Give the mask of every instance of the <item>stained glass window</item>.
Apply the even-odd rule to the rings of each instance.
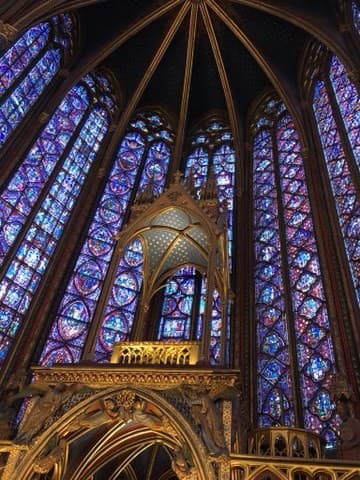
[[[110,123],[110,117],[107,107],[97,101],[97,93],[103,91],[94,77],[89,74],[69,92],[28,154],[2,195],[2,214],[8,218],[2,241],[3,253],[6,258],[7,267],[2,273],[0,284],[0,361],[4,360],[15,338],[62,234]],[[21,241],[15,242],[17,234],[22,231]],[[28,217],[31,210],[32,216]]]
[[[186,160],[185,173],[185,178],[191,177],[197,198],[201,198],[202,192],[208,182],[215,181],[219,200],[228,211],[229,267],[231,271],[232,238],[233,222],[233,204],[235,173],[235,155],[232,140],[232,135],[228,127],[217,121],[210,121],[203,129],[195,133],[191,142],[191,151]],[[170,277],[166,285],[160,322],[158,332],[158,339],[171,338],[181,340],[189,340],[192,331],[195,338],[200,339],[202,322],[205,313],[206,279],[199,279],[194,268],[189,266],[177,272],[174,276]],[[210,358],[212,363],[219,363],[221,347],[221,321],[222,315],[219,295],[215,290],[213,300]]]
[[[64,54],[70,52],[72,40],[71,36],[73,27],[70,15],[61,15],[28,29],[13,46],[8,49],[0,59],[0,145],[1,147],[15,129],[58,71],[63,62]]]
[[[320,80],[316,83],[314,92],[313,107],[316,118],[331,186],[337,211],[345,248],[357,298],[360,304],[360,203],[354,180],[355,168],[359,174],[360,164],[360,126],[358,118],[360,114],[360,100],[355,86],[351,83],[346,74],[343,66],[334,55],[331,60],[329,76],[331,83]],[[345,152],[345,141],[349,146],[354,155],[352,160]],[[336,118],[342,118],[345,130],[338,125]],[[338,107],[340,115],[336,116],[333,110]],[[334,93],[334,104],[330,99]],[[346,130],[346,137],[341,135]]]
[[[357,1],[353,1],[352,4],[352,9],[354,25],[358,33],[360,34],[360,6],[358,2]]]
[[[151,181],[155,194],[160,193],[164,187],[173,136],[168,124],[161,116],[153,113],[140,113],[132,122],[120,145],[88,233],[67,286],[40,360],[41,364],[72,363],[80,360],[90,329],[99,324],[100,328],[96,333],[95,357],[97,361],[109,361],[114,341],[129,337],[136,310],[142,279],[142,247],[140,240],[135,240],[127,249],[117,265],[114,278],[108,278],[109,266],[116,260],[114,235],[120,231],[130,203],[136,196],[137,190],[142,191]],[[109,295],[103,285],[112,283]],[[99,303],[104,303],[105,307],[99,310]]]
[[[328,316],[305,173],[299,138],[290,115],[273,100],[272,108],[266,107],[265,112],[273,110],[273,116],[262,122],[257,121],[253,144],[255,273],[255,307],[257,331],[258,409],[260,426],[278,425],[294,425],[296,414],[294,399],[300,392],[301,412],[305,428],[320,433],[329,445],[334,445],[338,426],[331,403],[329,392],[331,376],[335,371],[335,360]],[[290,358],[296,364],[290,369]],[[297,384],[297,377],[300,382],[300,390]]]
[[[115,274],[115,278],[103,317],[102,323],[95,350],[95,361],[105,361],[109,359],[114,342],[128,340],[132,329],[134,319],[138,305],[139,295],[141,290],[142,280],[143,254],[142,245],[140,239],[135,239],[126,249],[124,254],[119,263],[117,270]]]
[[[10,248],[15,241],[28,216],[35,205],[50,176],[79,125],[89,105],[88,93],[84,85],[75,85],[64,99],[35,143],[31,148],[25,158],[0,196],[0,205],[2,221],[2,228],[0,232],[0,260],[2,264]]]
[[[194,297],[196,285],[196,277],[193,267],[185,267],[177,271],[166,284],[161,318],[158,333],[158,339],[188,340],[190,339],[192,323],[194,316],[193,308],[195,307]]]

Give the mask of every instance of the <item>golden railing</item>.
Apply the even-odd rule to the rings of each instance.
[[[283,456],[297,458],[321,458],[323,454],[320,436],[315,433],[294,427],[288,427],[274,426],[255,430],[249,434],[249,442],[248,453],[263,456]]]
[[[126,365],[132,364],[137,365],[195,365],[198,361],[200,342],[194,341],[190,342],[162,341],[143,341],[139,342],[120,342],[114,344],[111,360],[111,363]]]

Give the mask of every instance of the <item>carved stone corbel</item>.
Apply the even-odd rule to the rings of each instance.
[[[59,463],[62,459],[64,455],[64,447],[61,445],[57,445],[46,455],[38,458],[34,461],[33,466],[33,471],[36,473],[45,474],[49,472],[54,467],[56,463]]]
[[[8,48],[9,44],[15,39],[18,33],[17,29],[11,25],[0,20],[0,50],[4,50],[4,49]]]
[[[181,447],[177,445],[173,451],[173,458],[171,463],[171,467],[174,472],[180,480],[198,480],[199,476],[197,470],[193,464],[192,465],[191,459],[187,458],[186,451],[186,447]]]

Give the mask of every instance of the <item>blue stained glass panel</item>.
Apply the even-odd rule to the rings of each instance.
[[[276,424],[289,425],[294,425],[294,407],[292,397],[291,379],[290,375],[289,336],[285,310],[284,283],[284,274],[281,261],[279,210],[273,153],[273,145],[271,133],[266,130],[261,130],[254,139],[253,147],[254,197],[254,230],[255,252],[255,297],[257,330],[258,394],[258,404],[259,424],[264,427]]]
[[[12,132],[18,125],[24,117],[26,113],[35,102],[55,74],[59,67],[61,58],[59,50],[48,50],[14,91],[0,106],[0,146],[2,146]]]
[[[166,284],[161,318],[158,333],[158,339],[164,339],[189,340],[192,315],[193,301],[195,290],[195,272],[193,267],[186,267],[177,271]]]
[[[360,98],[356,87],[349,79],[346,73],[344,65],[339,60],[336,56],[332,56],[329,75],[337,100],[347,132],[348,138],[360,173]]]
[[[140,239],[135,239],[132,243],[128,245],[119,263],[112,288],[103,317],[99,336],[97,342],[95,352],[95,360],[101,362],[109,360],[114,342],[128,340],[130,335],[139,298],[142,283],[143,251]]]
[[[44,22],[29,29],[0,59],[0,147],[4,144],[11,134],[17,127],[27,113],[59,70],[65,50],[70,51],[72,22],[68,15],[61,15],[53,18],[48,22]],[[63,28],[65,22],[69,28]]]
[[[80,358],[91,323],[93,319],[112,257],[115,244],[114,236],[121,228],[127,207],[137,181],[143,187],[154,179],[155,190],[159,191],[163,188],[170,152],[168,144],[163,142],[152,142],[157,128],[166,129],[168,125],[160,117],[140,113],[131,124],[133,128],[126,134],[121,144],[108,180],[77,262],[58,311],[57,318],[53,326],[41,357],[41,364],[51,364],[66,357],[66,362],[77,362]],[[127,250],[118,267],[108,304],[103,313],[98,312],[102,317],[95,355],[97,361],[109,361],[113,342],[129,334],[135,312],[141,285],[142,255],[141,244],[137,241]],[[81,311],[87,313],[73,318],[67,307],[75,301],[81,305]],[[78,330],[79,335],[68,337],[63,326],[65,320],[71,322],[74,331]],[[90,282],[88,276],[82,272],[94,268],[98,274]],[[94,88],[94,80],[92,76],[86,76],[85,80],[90,87]],[[163,138],[172,140],[172,135],[169,131]],[[109,107],[113,102],[100,99]],[[102,87],[106,88],[107,83],[102,82]],[[153,117],[156,125],[151,123]]]
[[[13,83],[20,74],[34,59],[44,48],[48,42],[50,33],[50,24],[46,22],[37,25],[31,28],[23,34],[23,36],[11,47],[6,51],[0,59],[0,96],[2,96]]]
[[[150,145],[147,155],[141,180],[140,182],[139,191],[143,191],[150,182],[153,182],[153,191],[156,197],[157,196],[162,193],[165,184],[166,176],[170,158],[170,149],[167,143],[162,141],[158,141]]]
[[[6,345],[12,344],[23,319],[29,307],[33,296],[41,280],[43,274],[48,264],[69,217],[73,206],[80,192],[82,185],[108,128],[110,119],[105,111],[95,106],[86,120],[75,142],[56,177],[47,195],[43,201],[15,256],[7,270],[0,284],[0,305],[13,320],[1,334],[7,337]],[[46,239],[46,243],[42,242],[42,247],[34,245],[33,240],[37,235]],[[60,191],[67,192],[61,204],[57,199],[57,193]]]
[[[360,7],[358,3],[359,2],[353,1],[352,4],[352,9],[354,25],[358,33],[360,34]]]
[[[318,81],[315,87],[313,103],[313,107],[317,123],[327,167],[331,186],[334,197],[340,225],[344,240],[345,249],[348,257],[348,261],[352,276],[354,287],[359,302],[360,304],[360,258],[358,253],[360,248],[360,238],[359,234],[360,216],[360,203],[345,154],[336,122],[334,116],[329,98],[324,82]]]
[[[58,356],[54,353],[68,348],[64,346],[69,340],[70,344],[74,336],[66,336],[66,327],[60,333],[57,325],[62,325],[65,319],[70,319],[71,315],[67,306],[79,302],[87,312],[86,316],[77,316],[77,311],[74,311],[75,317],[71,320],[74,325],[78,323],[82,341],[78,341],[76,347],[72,345],[71,354],[71,362],[79,360],[89,326],[92,320],[115,245],[114,235],[120,230],[127,206],[145,148],[145,141],[142,135],[135,132],[129,132],[124,138],[120,146],[102,197],[100,201],[74,270],[59,308],[57,316],[41,357],[41,363],[46,364]],[[83,266],[86,270],[90,266],[95,267],[97,274],[97,280],[84,289],[79,272]]]
[[[300,142],[291,117],[286,113],[278,123],[277,136],[277,146],[279,158],[280,180],[283,199],[283,208],[286,224],[285,228],[290,285],[294,316],[294,324],[296,335],[296,346],[300,378],[305,427],[314,430],[320,434],[325,430],[333,429],[334,435],[338,427],[337,420],[331,407],[327,414],[328,422],[324,422],[324,415],[308,408],[312,401],[318,396],[320,391],[329,393],[331,377],[335,372],[335,359],[321,274],[310,204],[301,152]],[[303,333],[310,329],[314,332],[321,327],[324,334],[315,347],[313,342],[307,343],[307,335]],[[310,260],[300,269],[297,258],[305,252]],[[302,240],[299,244],[297,233],[302,231]],[[297,183],[296,192],[293,188],[294,179]],[[291,200],[295,195],[295,201]]]
[[[0,197],[0,216],[1,220],[0,243],[0,262],[1,264],[36,202],[47,181],[86,110],[89,102],[86,91],[82,86],[77,85],[70,90],[33,146],[3,192]],[[57,200],[61,201],[63,190],[59,189]]]

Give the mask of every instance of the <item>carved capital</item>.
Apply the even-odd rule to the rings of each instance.
[[[96,175],[99,180],[103,179],[104,178],[106,173],[106,169],[104,168],[99,168],[97,172],[97,175]]]
[[[12,41],[16,38],[18,31],[16,28],[11,25],[0,20],[0,50],[6,49]]]
[[[352,82],[359,82],[360,80],[360,71],[358,70],[350,70],[352,71],[348,71],[347,74],[349,78]]]
[[[35,473],[45,474],[49,472],[53,468],[56,463],[60,462],[64,455],[64,450],[62,446],[58,445],[51,450],[47,455],[39,457],[34,461],[33,465],[33,469]]]
[[[38,118],[38,120],[40,124],[44,124],[48,121],[50,116],[49,113],[48,113],[44,111],[45,112],[41,112]]]
[[[307,148],[303,148],[302,151],[302,156],[304,160],[307,160],[309,157],[309,149]]]
[[[347,23],[341,23],[339,26],[341,34],[342,33],[346,33],[350,32],[352,27],[350,23],[346,22]]]

